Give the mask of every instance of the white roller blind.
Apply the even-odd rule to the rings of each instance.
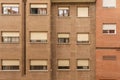
[[[19,37],[19,32],[2,32],[2,36],[7,37]]]
[[[31,60],[30,65],[47,65],[47,60]]]
[[[19,60],[3,60],[2,63],[3,66],[8,66],[6,65],[10,66],[15,65],[19,65]]]
[[[69,60],[58,60],[58,66],[69,66]]]
[[[77,66],[89,66],[89,64],[88,60],[78,60],[77,62]]]
[[[17,4],[4,4],[1,6],[6,7],[19,7],[19,5]]]
[[[31,32],[30,37],[31,35],[31,40],[47,40],[47,33],[45,32]]]
[[[77,40],[80,41],[89,41],[89,35],[87,34],[77,34]]]
[[[59,7],[58,9],[66,10],[67,9],[68,10],[70,8],[66,7]]]
[[[47,4],[31,4],[31,8],[47,8]]]
[[[69,38],[69,34],[58,34],[58,38]]]
[[[103,24],[103,30],[116,30],[116,24]]]
[[[116,0],[103,0],[103,7],[116,7]]]
[[[78,10],[78,17],[88,17],[88,7],[79,7]]]

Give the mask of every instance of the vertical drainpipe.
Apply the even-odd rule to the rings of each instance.
[[[23,66],[22,69],[23,67],[22,72],[23,70],[22,75],[25,76],[26,74],[26,0],[23,0],[23,7],[22,5],[23,10],[21,11],[23,11],[22,15],[23,13],[22,18],[23,25],[22,29],[23,27],[22,32],[22,38],[23,42],[22,40],[23,44],[22,42],[23,46],[22,45],[23,53],[22,60],[23,64],[22,62]]]

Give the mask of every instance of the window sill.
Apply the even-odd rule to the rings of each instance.
[[[46,14],[47,15],[35,14],[29,14],[29,16],[49,16]]]
[[[77,45],[90,45],[90,43],[77,43]]]
[[[75,69],[78,71],[90,71],[90,69]]]
[[[12,43],[7,42],[9,43],[5,42],[1,42],[0,44],[21,44],[18,42],[19,43],[15,42],[17,43],[10,42]]]
[[[48,72],[48,70],[28,70],[31,72]]]
[[[58,16],[59,19],[70,19],[72,17],[68,16]]]
[[[19,14],[1,14],[1,16],[22,16]]]
[[[104,7],[103,5],[103,8],[108,9],[113,9],[117,7],[110,7],[108,6]]]
[[[57,43],[57,45],[70,45],[70,43]]]
[[[90,16],[82,17],[78,17],[77,15],[77,18],[90,18]]]
[[[70,69],[57,69],[57,71],[70,71]]]
[[[21,70],[0,70],[0,71],[7,72],[19,72]]]
[[[28,42],[31,44],[48,44],[48,42],[43,43],[41,42]]]
[[[110,33],[112,34],[108,33],[103,33],[103,35],[108,36],[112,36],[113,34],[113,36],[117,34],[115,33]]]

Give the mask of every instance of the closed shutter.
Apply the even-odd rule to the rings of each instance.
[[[69,66],[69,60],[58,60],[58,66]]]
[[[88,60],[78,60],[77,65],[78,66],[88,66],[89,64]]]
[[[47,8],[47,4],[31,4],[31,8]]]
[[[58,34],[58,38],[69,38],[69,34]]]
[[[5,37],[19,37],[19,32],[2,32],[2,36]]]
[[[77,36],[77,40],[80,41],[89,41],[89,35],[87,34],[78,34]]]
[[[78,10],[78,17],[88,17],[88,7],[79,7]]]
[[[34,66],[37,65],[47,65],[47,60],[31,60],[30,65]]]
[[[3,66],[12,66],[19,65],[19,63],[20,65],[19,60],[3,60],[2,63]]]
[[[31,32],[31,40],[47,40],[47,33],[45,32]]]

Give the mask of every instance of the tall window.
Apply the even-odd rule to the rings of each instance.
[[[47,60],[31,60],[30,63],[30,70],[47,70]]]
[[[77,60],[77,69],[82,69],[80,70],[85,69],[89,69],[89,61],[87,60]]]
[[[103,7],[112,8],[112,7],[115,8],[116,6],[116,0],[103,0]]]
[[[19,61],[20,60],[2,60],[2,70],[19,70],[19,63],[20,65]]]
[[[69,7],[59,7],[58,10],[58,16],[69,16]]]
[[[65,33],[67,34],[58,34],[58,43],[69,43],[69,34]]]
[[[89,43],[89,34],[85,33],[86,34],[80,33],[82,34],[77,34],[77,43]]]
[[[70,65],[69,60],[58,60],[58,69],[70,69]]]
[[[77,10],[77,16],[80,17],[88,17],[88,7],[78,7]]]
[[[103,24],[103,33],[106,34],[116,34],[116,24]]]
[[[47,32],[31,32],[30,35],[30,42],[35,42],[46,43],[47,41]]]
[[[31,4],[30,8],[31,6],[31,11],[30,12],[31,14],[35,14],[46,15],[47,13],[47,4]]]
[[[2,4],[2,13],[5,14],[18,14],[19,12],[19,5],[17,4]]]
[[[18,43],[19,41],[19,32],[2,32],[2,42],[7,43]]]

